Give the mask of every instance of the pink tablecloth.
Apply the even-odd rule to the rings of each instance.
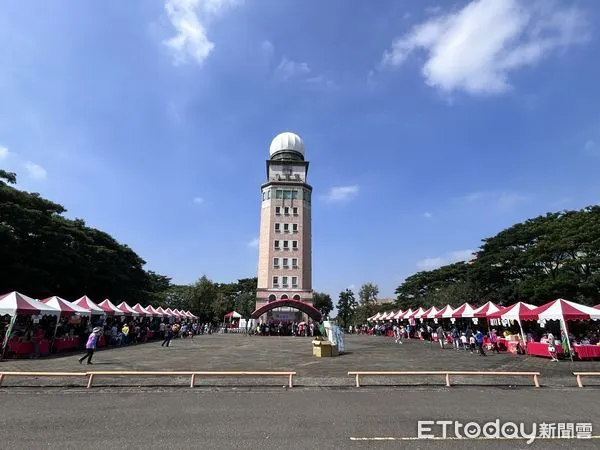
[[[573,345],[574,352],[579,359],[585,359],[600,358],[600,346],[594,345]]]
[[[527,342],[527,355],[540,356],[551,358],[551,356],[548,350],[549,345],[547,343],[533,342]],[[564,354],[561,346],[555,346],[557,354],[558,355]]]

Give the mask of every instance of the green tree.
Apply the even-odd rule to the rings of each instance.
[[[333,309],[333,303],[331,298],[329,294],[318,292],[313,292],[313,306],[321,312],[323,316],[327,316]]]
[[[378,286],[375,283],[367,282],[362,285],[359,291],[359,295],[361,311],[360,317],[362,322],[365,323],[367,318],[373,315],[375,311],[376,303],[379,292]]]
[[[199,280],[191,286],[191,311],[200,318],[201,322],[212,322],[214,318],[213,303],[217,296],[218,290],[216,285],[204,275]]]
[[[355,296],[352,290],[347,289],[341,292],[340,292],[338,301],[337,306],[338,316],[337,314],[338,322],[343,329],[347,329],[347,327],[353,323],[355,312],[358,306]]]
[[[80,219],[71,220],[64,217],[65,208],[34,193],[19,190],[10,185],[16,182],[16,174],[0,171],[0,273],[0,293],[15,290],[40,299],[54,294],[69,299],[74,299],[86,294],[95,299],[111,298],[116,301],[139,302],[143,304],[156,300],[152,297],[170,283],[168,279],[144,270],[145,261],[127,246],[118,242],[105,232],[89,227]]]
[[[484,239],[473,262],[452,264],[430,271],[420,272],[407,278],[396,290],[397,298],[396,306],[403,308],[434,305],[442,306],[448,303],[455,306],[466,301],[473,303],[482,303],[489,300],[502,304],[523,301],[538,305],[560,297],[591,305],[600,303],[600,206],[590,206],[578,211],[566,211],[539,216],[511,226],[492,237]]]

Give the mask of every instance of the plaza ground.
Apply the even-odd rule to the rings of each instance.
[[[298,374],[295,389],[283,389],[283,380],[197,380],[199,387],[190,389],[185,379],[99,379],[97,388],[86,390],[83,382],[48,379],[8,379],[0,390],[2,449],[42,448],[87,449],[119,447],[126,448],[164,448],[168,447],[269,449],[290,448],[400,448],[439,449],[528,448],[524,441],[415,441],[418,420],[452,420],[484,422],[497,419],[515,422],[592,422],[595,436],[600,434],[598,385],[579,389],[571,372],[575,370],[600,370],[600,362],[552,362],[546,359],[501,354],[485,357],[451,350],[419,341],[410,341],[398,346],[389,338],[366,336],[346,336],[347,354],[336,358],[313,358],[309,338],[250,337],[243,335],[213,335],[174,341],[172,348],[160,348],[160,342],[100,351],[94,357],[96,370],[295,370]],[[398,378],[366,380],[370,385],[359,389],[353,387],[353,378],[346,376],[349,370],[437,370],[537,370],[541,372],[542,389],[534,389],[530,380],[456,379],[466,384],[445,388],[440,378]],[[76,355],[53,358],[1,361],[0,370],[79,371],[89,368],[78,364]],[[599,439],[538,441],[531,448],[598,448]],[[352,439],[388,438],[396,440],[356,440]]]
[[[403,345],[395,344],[392,338],[369,336],[346,336],[346,354],[333,358],[317,358],[312,356],[311,338],[281,337],[265,337],[230,334],[199,335],[192,340],[174,340],[169,348],[161,347],[160,342],[97,351],[94,357],[95,366],[80,365],[77,360],[80,354],[50,358],[10,360],[0,361],[0,370],[31,371],[81,371],[91,367],[96,370],[144,370],[153,371],[166,370],[241,371],[292,370],[298,372],[295,382],[299,387],[353,386],[353,380],[346,373],[353,370],[474,370],[525,371],[541,371],[541,384],[548,387],[576,387],[573,371],[600,371],[600,361],[554,361],[544,358],[488,353],[487,357],[447,348],[443,351],[438,344],[408,339]],[[440,385],[444,381],[439,377],[377,379],[365,380],[365,384]],[[146,379],[100,379],[94,384],[150,384],[154,383],[186,385],[183,381],[164,378],[158,380]],[[5,383],[12,386],[41,385],[57,385],[56,380],[9,379]],[[530,386],[533,382],[528,378],[511,378],[509,383]],[[485,384],[507,384],[507,380],[496,380],[490,377],[475,381]],[[281,385],[281,380],[258,380],[259,384]],[[206,381],[198,377],[197,385],[214,384],[214,380]],[[588,379],[585,384],[600,384],[600,380]],[[253,384],[253,380],[241,380],[239,384]],[[236,384],[235,380],[223,380],[224,384]],[[463,379],[456,376],[456,383],[462,383]],[[85,385],[82,379],[78,385]],[[63,379],[58,384],[65,384]]]

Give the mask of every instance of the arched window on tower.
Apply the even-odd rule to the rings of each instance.
[[[280,299],[283,300],[288,300],[288,296],[286,294],[282,294]]]
[[[293,300],[299,301],[301,300],[300,296],[296,294],[296,295],[293,296]]]
[[[272,295],[269,295],[268,300],[269,303],[274,301],[276,300],[276,296],[274,294],[270,294]]]

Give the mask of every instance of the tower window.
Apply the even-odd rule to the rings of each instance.
[[[298,216],[298,209],[299,208],[295,207],[293,209],[293,214],[294,216]]]
[[[283,246],[284,250],[288,250],[289,248],[289,241],[283,241]],[[275,241],[278,242],[280,241]]]
[[[285,216],[289,215],[289,207],[285,207],[284,210],[284,215],[287,215]]]
[[[287,276],[283,276],[282,279],[282,286],[285,287],[283,288],[288,287],[288,278]]]
[[[286,191],[283,191],[283,199],[291,199],[292,197],[292,191],[288,190],[284,190]]]
[[[280,242],[279,240],[275,240],[274,242],[274,246],[275,250],[279,250],[280,248]],[[287,241],[284,241],[284,245],[285,243]]]
[[[287,224],[284,224],[284,231],[285,233],[289,233],[289,224],[285,223]]]
[[[297,250],[298,246],[298,241],[292,241],[292,248],[295,250]]]
[[[275,223],[275,232],[279,233],[280,231],[280,223]]]
[[[282,199],[283,197],[283,190],[277,189],[276,192],[276,194],[275,198],[278,199]]]
[[[289,267],[288,264],[288,258],[283,258],[283,268],[287,268]]]
[[[273,287],[278,287],[279,285],[279,278],[278,276],[274,276],[272,280],[273,284]]]
[[[298,224],[292,224],[292,229],[293,233],[297,233],[298,231]]]
[[[279,258],[273,258],[273,264],[274,268],[279,268]]]
[[[276,207],[275,209],[275,213],[277,216],[281,215],[281,207]]]
[[[298,260],[297,258],[292,258],[292,268],[297,268],[297,264]]]
[[[298,199],[298,192],[297,190],[293,190],[292,193],[292,199]]]
[[[297,282],[297,278],[298,277],[294,276],[292,278],[291,276],[292,282],[292,287],[294,288],[298,286]]]

